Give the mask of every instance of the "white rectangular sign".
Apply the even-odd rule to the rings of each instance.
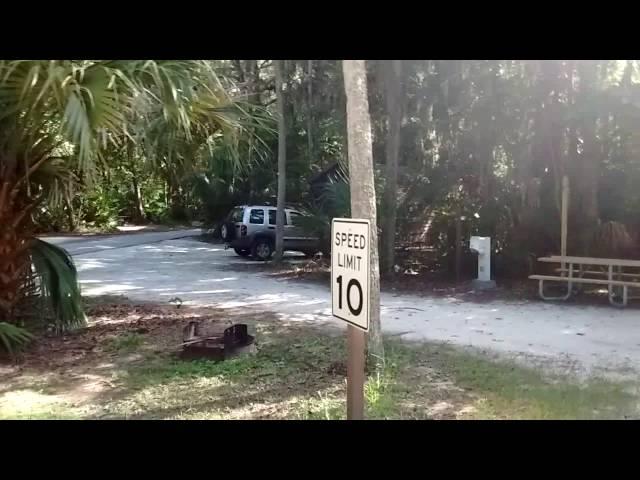
[[[331,253],[332,311],[333,315],[367,332],[369,327],[370,293],[370,224],[368,219],[340,219],[336,218],[332,220],[331,238],[332,246]]]

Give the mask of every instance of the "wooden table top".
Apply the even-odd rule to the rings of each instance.
[[[538,261],[553,263],[564,263],[577,264],[590,265],[613,266],[640,267],[640,260],[613,259],[588,257],[564,256],[551,256],[545,257],[538,258]]]

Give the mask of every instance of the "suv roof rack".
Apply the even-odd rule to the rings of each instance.
[[[254,207],[257,208],[264,207],[277,208],[277,206],[269,202],[263,202],[265,203],[260,203],[248,204],[240,206],[238,207],[243,208],[250,208]],[[303,208],[302,206],[294,204],[285,204],[285,209],[299,209]]]

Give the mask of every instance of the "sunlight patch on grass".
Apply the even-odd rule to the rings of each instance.
[[[73,408],[56,395],[50,395],[31,390],[26,389],[8,392],[0,396],[0,419],[68,419],[79,418],[80,413],[76,412]]]

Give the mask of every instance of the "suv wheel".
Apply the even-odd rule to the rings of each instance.
[[[227,224],[223,224],[221,227],[221,236],[222,240],[227,240],[229,236],[229,232]]]
[[[252,249],[252,256],[258,260],[265,261],[269,259],[273,253],[273,246],[271,240],[264,238],[255,240]]]
[[[244,257],[248,257],[249,256],[251,252],[250,249],[246,249],[234,248],[235,253],[240,256]]]

